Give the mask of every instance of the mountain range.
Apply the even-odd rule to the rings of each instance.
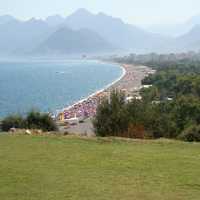
[[[135,53],[184,51],[194,50],[198,51],[200,48],[200,17],[196,16],[184,24],[184,31],[179,27],[179,31],[183,33],[178,36],[173,36],[169,34],[160,34],[161,31],[146,30],[136,26],[123,22],[121,19],[110,16],[103,13],[93,14],[84,9],[80,9],[67,17],[63,17],[58,15],[50,16],[43,20],[33,18],[27,21],[21,21],[9,15],[0,16],[0,55],[60,55],[83,54],[116,53],[114,52],[135,52]],[[183,25],[178,26],[183,28]]]
[[[96,33],[88,29],[83,29],[83,28],[76,31],[68,28],[66,27],[62,27],[55,32],[35,49],[34,50],[35,54],[42,55],[47,54],[60,55],[65,53],[66,54],[75,54],[73,53],[80,54],[87,53],[92,54],[93,52],[97,53],[101,53],[102,51],[107,52],[114,50],[114,47],[110,44],[104,39]]]

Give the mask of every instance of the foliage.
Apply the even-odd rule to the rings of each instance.
[[[143,125],[139,124],[138,125],[136,124],[129,124],[127,134],[125,132],[125,136],[129,138],[144,139],[145,137],[145,129]]]
[[[178,138],[185,141],[192,142],[200,142],[200,125],[193,125],[184,130],[180,136]]]
[[[41,129],[44,131],[53,131],[57,130],[57,127],[55,123],[51,117],[47,114],[44,114],[33,110],[29,112],[26,117],[23,117],[19,115],[12,115],[5,118],[2,122],[2,130],[4,131],[8,131],[12,128],[17,128],[24,129],[22,128],[37,129]]]
[[[10,130],[10,128],[25,128],[26,126],[26,122],[23,118],[22,116],[18,115],[12,115],[10,116],[9,116],[4,119],[3,119],[1,127],[2,129],[2,131],[6,131],[6,132]]]
[[[134,100],[130,103],[126,104],[118,102],[118,107],[111,106],[112,100],[110,104],[107,99],[107,101],[100,105],[97,114],[95,126],[97,132],[101,132],[100,136],[112,135],[137,138],[138,137],[142,138],[146,137],[151,138],[158,138],[162,137],[169,138],[179,138],[180,135],[184,136],[186,135],[182,132],[188,128],[186,127],[200,125],[200,61],[178,61],[168,62],[159,60],[156,62],[151,61],[151,65],[158,71],[156,73],[147,77],[143,80],[143,84],[152,85],[154,86],[146,89],[142,89],[140,93],[142,97],[142,101]],[[143,127],[143,131],[140,130],[136,127]],[[149,63],[142,63],[147,65]],[[131,63],[129,59],[128,63]],[[120,128],[117,128],[119,124]]]
[[[31,129],[42,129],[44,131],[53,131],[57,130],[56,124],[55,123],[49,115],[45,113],[44,114],[37,111],[33,111],[35,110],[31,111],[30,111],[27,116],[26,119],[28,126]]]
[[[126,114],[124,94],[117,91],[112,91],[110,95],[109,99],[104,99],[97,109],[97,112],[96,117],[93,122],[96,134],[103,137],[108,136],[118,136],[126,130],[128,125],[127,114]]]

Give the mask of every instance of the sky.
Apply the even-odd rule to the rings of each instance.
[[[0,0],[0,15],[9,14],[21,19],[28,19],[33,17],[40,18],[44,18],[51,15],[59,14],[63,16],[69,15],[79,8],[84,8],[94,13],[103,12],[109,15],[116,17],[122,18],[126,22],[132,24],[148,25],[153,24],[172,24],[181,23],[187,20],[192,16],[200,14],[200,0]]]

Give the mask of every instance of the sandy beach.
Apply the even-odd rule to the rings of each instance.
[[[63,109],[61,120],[69,120],[73,118],[85,119],[82,121],[85,121],[84,122],[71,125],[67,128],[61,127],[61,132],[66,131],[69,133],[75,133],[81,135],[93,136],[94,134],[93,128],[92,126],[91,119],[95,116],[97,107],[101,99],[109,95],[111,90],[116,89],[125,92],[126,97],[127,96],[135,96],[139,95],[139,91],[142,85],[141,81],[153,71],[149,67],[124,64],[120,66],[123,68],[123,72],[121,76],[116,80],[105,88],[91,95],[87,98],[82,100],[67,108]]]
[[[144,66],[134,65],[123,64],[122,67],[124,68],[125,72],[124,76],[117,82],[110,87],[109,86],[109,90],[115,89],[127,91],[125,92],[132,94],[134,93],[132,92],[137,92],[140,88],[142,85],[142,80],[151,73],[152,73],[152,70],[148,67]]]

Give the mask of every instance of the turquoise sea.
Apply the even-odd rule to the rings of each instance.
[[[96,61],[74,60],[53,60],[49,61],[22,61],[0,62],[0,117],[4,117],[12,113],[19,113],[24,114],[33,108],[35,108],[45,112],[56,112],[56,110],[61,109],[70,105],[81,99],[86,97],[95,92],[103,88],[121,76],[123,72],[122,68],[115,64],[109,64]]]

